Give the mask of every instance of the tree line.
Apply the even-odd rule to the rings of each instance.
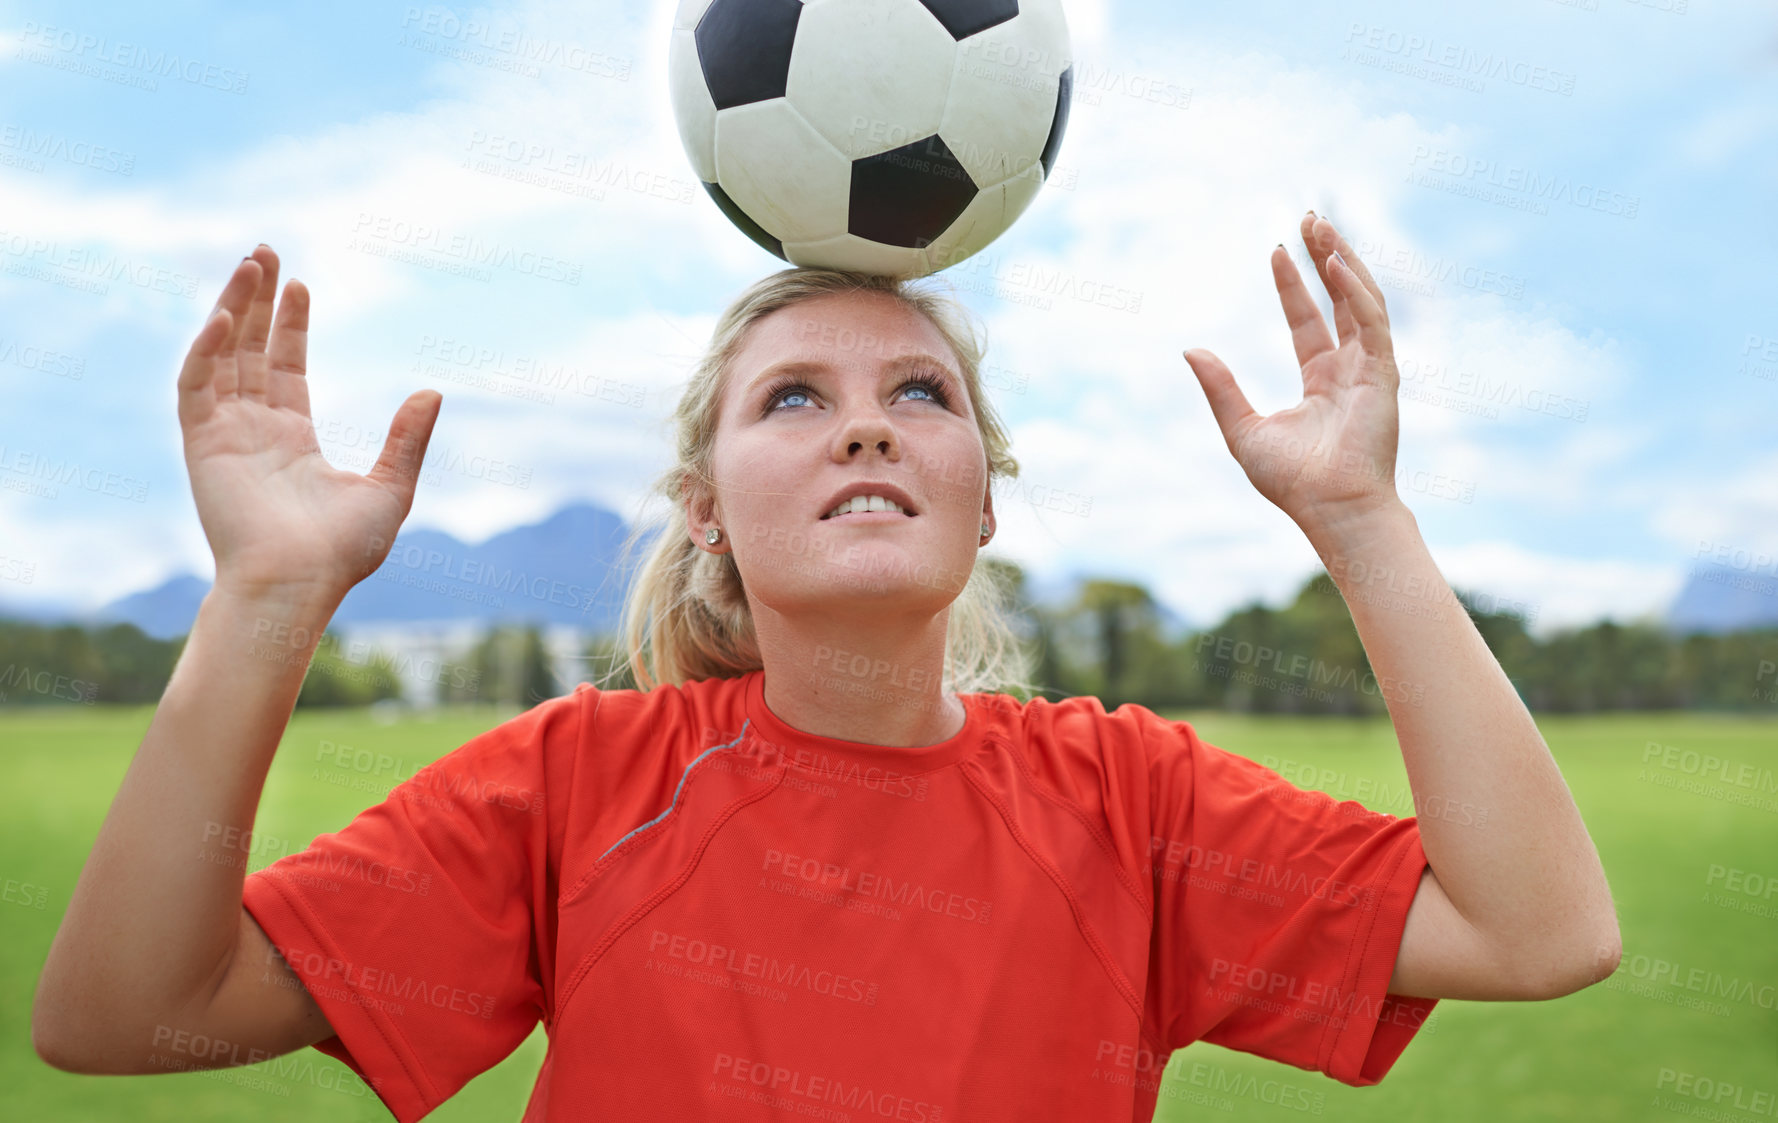
[[[1034,684],[1045,698],[1095,694],[1109,711],[1128,701],[1156,709],[1198,708],[1260,713],[1383,715],[1390,700],[1411,697],[1420,683],[1379,681],[1372,672],[1344,599],[1325,572],[1306,581],[1288,607],[1246,604],[1210,627],[1168,639],[1159,605],[1141,584],[1110,580],[1087,580],[1065,606],[1040,606],[1029,601],[1022,569],[1002,559],[985,559],[1010,592],[1019,632],[1033,654]],[[1735,710],[1778,714],[1778,628],[1677,636],[1652,623],[1621,624],[1608,620],[1534,639],[1522,614],[1483,607],[1480,597],[1456,589],[1458,600],[1530,710],[1540,712],[1675,709]],[[187,638],[155,640],[130,623],[91,628],[0,619],[0,706],[158,702]],[[573,687],[558,680],[537,626],[489,627],[468,651],[436,668],[438,701],[449,704],[491,703],[527,708]],[[356,706],[403,697],[401,677],[387,653],[354,660],[343,654],[340,634],[330,629],[316,647],[297,701],[298,708]],[[635,685],[609,637],[599,637],[579,653],[586,679],[597,682],[614,666],[611,689]]]

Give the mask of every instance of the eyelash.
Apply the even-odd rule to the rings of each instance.
[[[951,396],[943,381],[933,375],[917,375],[904,382],[899,389],[917,386],[927,389],[933,400],[943,408],[951,407]],[[811,394],[810,388],[792,376],[783,376],[768,388],[764,411],[768,413],[775,411],[779,398],[791,390],[800,390]]]

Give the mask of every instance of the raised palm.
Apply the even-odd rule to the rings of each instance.
[[[184,452],[198,514],[216,561],[217,585],[250,594],[274,593],[337,600],[381,564],[412,504],[415,485],[442,398],[436,391],[420,390],[405,399],[390,426],[390,434],[372,470],[364,476],[331,467],[321,453],[310,413],[306,368],[309,293],[300,282],[289,280],[274,312],[279,258],[264,244],[238,265],[188,352],[178,380],[178,413],[184,437]]]
[[[1338,344],[1290,257],[1281,246],[1272,253],[1273,272],[1301,370],[1304,400],[1292,407],[1263,417],[1253,410],[1227,367],[1208,349],[1191,349],[1184,354],[1201,384],[1226,443],[1256,489],[1308,530],[1399,502],[1394,483],[1399,434],[1398,377],[1383,292],[1332,222],[1309,213],[1303,219],[1301,233],[1332,300]]]

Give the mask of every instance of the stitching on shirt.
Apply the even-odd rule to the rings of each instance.
[[[731,816],[743,807],[776,791],[785,772],[779,769],[773,782],[734,800],[713,818],[685,865],[675,877],[662,885],[609,928],[596,945],[584,955],[567,984],[560,1003],[559,1014],[565,1014],[570,999],[594,964],[622,934],[684,885],[698,865],[711,840]]]
[[[1144,1015],[1141,999],[1135,994],[1134,989],[1114,962],[1085,915],[1071,888],[1058,870],[1040,855],[1014,824],[1010,811],[993,792],[968,769],[959,769],[973,788],[998,811],[1007,830],[1029,859],[1049,877],[1064,897],[1084,938],[1107,973],[1118,992],[1131,1007],[1140,1021]]]
[[[392,1022],[386,1026],[378,1016],[379,1011],[372,1005],[362,1005],[362,1009],[400,1065],[414,1091],[420,1093],[427,1114],[444,1101],[425,1070],[410,1066],[407,1057],[417,1054],[398,1026]],[[267,878],[262,881],[283,900],[306,930],[309,937],[333,950],[338,944],[329,938],[325,929],[312,922],[306,907],[300,899],[292,896],[273,878]]]
[[[1362,960],[1373,942],[1382,910],[1380,903],[1377,909],[1371,910],[1360,938],[1353,940],[1341,978],[1352,977],[1356,987],[1356,973],[1353,967],[1354,959]],[[1344,1030],[1357,1024],[1357,1019],[1351,1019],[1337,1029],[1331,1020],[1324,1025],[1323,1035],[1317,1049],[1324,1071],[1330,1068],[1339,1037]],[[1392,885],[1398,871],[1411,849],[1411,835],[1407,835],[1381,880],[1383,887]],[[1371,1025],[1373,1042],[1377,1024],[1369,1018],[1364,1020]],[[1362,1072],[1364,1055],[1358,1058],[1358,1071]],[[1380,1021],[1382,1004],[1381,1000],[1378,1004],[1378,1020]],[[1384,994],[1388,993],[1388,979],[1384,983]],[[1370,1049],[1367,1042],[1366,1055]]]
[[[559,902],[558,907],[563,907],[573,900],[606,864],[606,859],[640,833],[668,818],[679,805],[680,798],[694,769],[713,753],[734,747],[746,736],[747,722],[744,721],[741,733],[732,742],[714,746],[702,753],[687,765],[682,774],[668,808],[655,817],[630,831],[615,843],[595,861],[592,867]]]
[[[1008,754],[1026,778],[1032,790],[1073,816],[1088,832],[1110,863],[1120,883],[1138,905],[1144,917],[1153,923],[1153,906],[1118,858],[1115,848],[1106,834],[1079,805],[1052,791],[1037,777],[1017,750],[1006,740],[995,735],[995,740],[1008,750]]]

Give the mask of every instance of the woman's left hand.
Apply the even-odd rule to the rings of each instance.
[[[1285,248],[1275,248],[1270,262],[1303,377],[1303,400],[1292,408],[1261,417],[1251,406],[1227,367],[1210,351],[1195,347],[1184,354],[1199,380],[1226,443],[1254,486],[1307,532],[1344,524],[1401,503],[1395,489],[1395,462],[1398,444],[1397,370],[1383,294],[1368,270],[1330,221],[1310,212],[1303,217],[1302,236],[1332,301],[1338,344],[1329,334],[1326,321]]]

